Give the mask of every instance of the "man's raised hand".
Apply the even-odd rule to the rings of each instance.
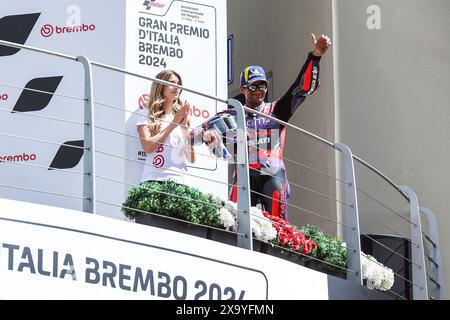
[[[322,34],[319,38],[315,38],[317,37],[312,33],[311,34],[313,45],[313,49],[312,51],[313,55],[320,57],[321,56],[325,54],[328,49],[331,45],[331,41],[330,37],[327,36]]]

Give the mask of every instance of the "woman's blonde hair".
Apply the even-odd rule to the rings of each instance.
[[[160,133],[162,120],[165,115],[165,113],[163,105],[164,101],[163,90],[165,85],[153,81],[150,92],[149,100],[147,106],[149,110],[150,128],[150,133],[153,135]],[[176,72],[172,70],[164,70],[159,73],[156,76],[157,79],[168,81],[173,74],[179,79],[179,84],[182,85],[182,79],[180,75]],[[172,110],[173,114],[176,114],[180,110],[181,106],[181,102],[179,98],[174,102]]]

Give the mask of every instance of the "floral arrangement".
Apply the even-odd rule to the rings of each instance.
[[[252,225],[252,231],[255,238],[277,246],[285,248],[292,252],[298,252],[304,255],[309,255],[325,262],[324,267],[331,270],[339,269],[334,266],[345,268],[347,260],[345,243],[337,237],[331,237],[327,235],[318,227],[314,225],[309,225],[298,228],[286,221],[256,207],[251,207]],[[394,275],[392,270],[384,266],[373,257],[361,252],[361,259],[363,278],[367,280],[367,287],[370,289],[377,289],[383,291],[390,289],[394,282]],[[237,208],[236,203],[229,201],[223,201],[224,206],[220,209],[219,218],[223,226],[228,230],[237,231]]]
[[[310,240],[302,233],[291,224],[283,219],[273,216],[267,212],[263,212],[259,207],[251,207],[252,231],[255,238],[261,241],[288,249],[283,253],[288,253],[289,251],[298,252],[304,255],[314,254],[317,246],[314,242]],[[219,218],[226,230],[237,231],[237,204],[231,201],[224,201],[224,206],[220,209]]]
[[[279,246],[287,248],[291,251],[298,252],[304,255],[308,255],[312,254],[314,255],[317,244],[313,241],[307,238],[307,237],[291,224],[285,220],[278,217],[270,215],[268,212],[264,212],[264,216],[269,220],[273,222],[273,227],[276,229],[277,235],[272,241],[273,244]]]
[[[266,218],[263,214],[262,210],[256,207],[251,207],[252,231],[253,234],[256,239],[266,242],[270,242],[277,237],[277,231],[273,226],[271,221]],[[237,204],[231,201],[224,201],[224,206],[220,210],[219,214],[219,218],[226,230],[231,230],[236,232],[238,226],[236,218],[237,216]]]
[[[195,223],[222,228],[236,232],[238,228],[237,219],[237,204],[230,201],[224,201],[210,194],[204,194],[197,189],[176,183],[170,180],[162,182],[146,182],[129,190],[127,199],[123,204],[122,211],[128,218],[133,219],[138,215],[147,212],[170,216]],[[313,225],[304,226],[299,228],[280,218],[263,211],[257,207],[251,207],[252,233],[256,239],[285,249],[283,253],[295,252],[314,257],[325,262],[324,267],[333,270],[337,267],[346,268],[346,248],[341,239],[324,234],[321,229]],[[367,280],[367,286],[371,289],[375,288],[384,291],[390,289],[394,282],[394,275],[391,269],[385,267],[374,258],[361,252],[361,259],[363,278]]]
[[[375,259],[373,256],[367,255],[361,252],[361,259],[362,277],[367,280],[366,284],[369,289],[377,289],[383,291],[387,291],[393,286],[394,282],[394,274],[392,269],[386,267]]]

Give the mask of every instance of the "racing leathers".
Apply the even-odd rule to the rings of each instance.
[[[247,111],[246,116],[246,122],[248,130],[248,145],[251,194],[251,203],[254,207],[258,202],[262,204],[265,210],[273,215],[288,220],[288,210],[287,205],[290,192],[290,188],[286,176],[283,154],[286,130],[285,126],[281,125],[259,115]],[[279,99],[273,102],[264,102],[254,110],[287,122],[309,94],[315,93],[319,86],[319,67],[320,57],[316,57],[310,52],[296,79],[286,93]],[[233,178],[233,186],[230,191],[230,200],[237,202],[237,194],[236,185],[237,179],[235,171]]]

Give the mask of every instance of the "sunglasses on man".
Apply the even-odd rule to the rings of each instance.
[[[267,89],[267,84],[263,83],[264,84],[254,85],[248,85],[246,88],[251,92],[255,92],[258,88],[259,90],[260,91],[266,91]]]

